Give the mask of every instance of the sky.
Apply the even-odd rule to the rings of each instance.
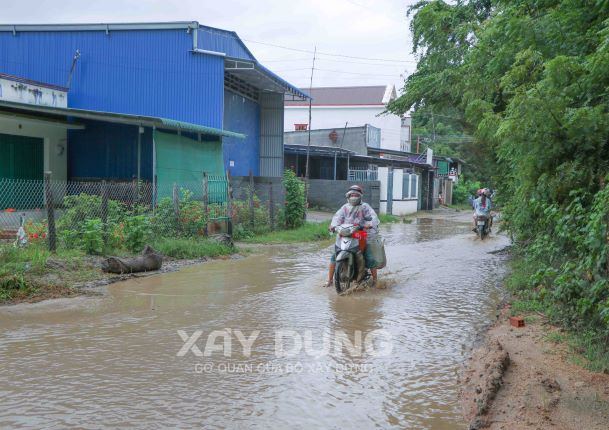
[[[302,88],[309,88],[314,47],[318,50],[313,77],[313,86],[342,86],[395,84],[399,93],[403,86],[404,79],[415,70],[416,62],[413,55],[407,10],[414,0],[102,0],[95,1],[68,0],[0,0],[0,23],[18,24],[41,23],[79,23],[197,21],[201,24],[236,31],[261,63],[291,83]]]

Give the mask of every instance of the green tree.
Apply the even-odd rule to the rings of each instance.
[[[419,111],[452,112],[451,116],[462,119],[462,131],[474,138],[458,148],[472,168],[471,176],[498,187],[504,206],[504,218],[519,247],[537,270],[528,286],[553,309],[554,315],[574,327],[578,324],[592,326],[609,336],[609,270],[607,226],[609,222],[609,193],[607,186],[609,167],[609,0],[460,0],[453,2],[434,0],[419,2],[409,9],[415,51],[420,57],[416,72],[407,79],[403,95],[388,108],[394,112]]]

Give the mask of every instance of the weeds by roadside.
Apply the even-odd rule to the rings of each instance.
[[[395,215],[389,214],[384,214],[382,213],[378,215],[380,223],[383,224],[393,223],[397,223],[401,222],[401,217]]]
[[[169,238],[162,238],[153,241],[151,246],[158,252],[166,256],[179,259],[195,259],[205,257],[217,257],[232,254],[236,252],[235,248],[217,242],[211,239]]]
[[[244,239],[243,241],[247,243],[257,243],[261,244],[266,243],[270,244],[287,243],[304,242],[328,240],[332,238],[328,231],[329,221],[321,223],[309,222],[295,229],[276,231]]]
[[[531,289],[531,282],[536,279],[537,267],[525,258],[521,256],[516,256],[511,263],[512,271],[506,282],[507,288],[516,297],[512,302],[511,315],[523,315],[525,319],[542,315],[546,316],[551,323],[563,328],[562,332],[548,332],[546,340],[556,343],[564,343],[568,346],[571,353],[569,359],[576,364],[591,371],[609,373],[609,345],[606,335],[602,332],[591,327],[587,327],[580,324],[570,324],[562,318],[562,313],[557,310],[555,304],[549,299],[547,289],[541,284]]]
[[[26,300],[34,301],[38,299],[71,295],[75,293],[72,287],[77,283],[101,278],[102,274],[94,265],[91,257],[86,257],[83,251],[63,249],[52,255],[46,248],[45,243],[32,243],[24,248],[16,248],[9,244],[0,245],[0,303],[8,303]]]

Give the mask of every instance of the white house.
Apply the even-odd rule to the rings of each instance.
[[[398,96],[394,85],[381,86],[327,87],[320,87],[302,90],[311,94],[312,100],[311,125],[312,129],[340,129],[346,127],[360,127],[369,124],[381,130],[381,136],[380,147],[384,149],[401,150],[410,149],[410,127],[406,130],[402,130],[403,121],[399,116],[385,113],[387,104]],[[284,131],[306,131],[309,127],[309,101],[294,101],[286,100],[284,114]]]

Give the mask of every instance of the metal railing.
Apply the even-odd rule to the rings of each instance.
[[[348,174],[348,179],[351,181],[363,181],[361,182],[370,181],[378,181],[378,170],[369,170],[349,169]]]

